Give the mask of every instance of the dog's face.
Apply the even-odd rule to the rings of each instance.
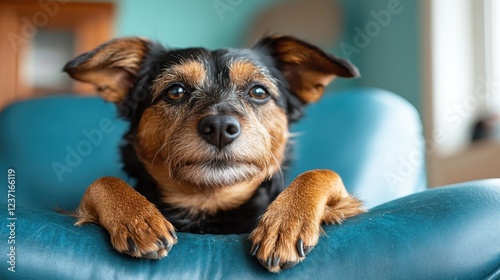
[[[193,188],[224,187],[261,181],[278,171],[283,161],[289,135],[288,128],[289,123],[296,120],[304,104],[316,101],[322,96],[323,90],[336,76],[353,77],[358,75],[357,69],[347,61],[326,54],[317,48],[291,37],[266,37],[250,49],[223,49],[212,51],[200,48],[169,50],[147,40],[136,38],[122,38],[111,41],[70,61],[64,68],[73,78],[94,84],[103,98],[117,104],[124,117],[130,120],[134,132],[132,140],[136,154],[156,181],[165,184],[179,184]]]

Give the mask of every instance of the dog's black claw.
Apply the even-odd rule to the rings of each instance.
[[[175,231],[173,230],[171,230],[169,231],[172,237],[176,240],[178,240],[178,238]]]
[[[173,244],[168,243],[166,247],[164,248],[168,254],[169,251],[170,253],[171,248],[172,250]]]
[[[264,267],[269,268],[271,268],[272,267],[272,263],[273,259],[274,258],[270,257],[266,260],[266,266]]]
[[[259,259],[260,264],[266,268],[268,268],[268,269],[272,267],[272,260],[274,260],[270,257],[266,260]]]
[[[165,245],[160,241],[156,241],[156,245],[157,245],[159,249],[161,249],[165,248]]]
[[[135,253],[137,251],[137,247],[135,243],[131,237],[127,237],[127,241],[129,249],[127,252],[131,254]]]
[[[250,255],[255,256],[260,248],[260,243],[257,244],[252,246],[252,248],[250,252]]]
[[[164,236],[162,236],[158,242],[161,244],[160,248],[165,249],[167,253],[172,249],[173,245],[174,244],[169,243],[166,237]]]
[[[163,248],[166,248],[170,245],[166,237],[164,236],[163,235],[160,239],[160,241],[163,246]]]
[[[306,246],[304,249],[304,253],[307,255],[311,252],[314,247],[315,246]]]
[[[280,262],[280,260],[281,260],[279,256],[274,258],[273,259],[271,265],[273,267],[278,266]]]
[[[290,268],[296,265],[299,262],[290,261],[289,262],[285,262],[281,267],[281,270],[285,270]]]
[[[151,252],[150,252],[146,254],[142,255],[142,258],[149,259],[158,259],[158,253],[157,251],[153,251]]]
[[[300,257],[305,257],[304,247],[303,240],[301,239],[299,239],[296,245],[296,248]]]

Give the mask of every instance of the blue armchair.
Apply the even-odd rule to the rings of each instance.
[[[178,233],[179,242],[164,260],[135,259],[119,253],[112,248],[106,231],[94,224],[75,228],[73,218],[53,212],[56,207],[70,211],[77,206],[87,186],[100,176],[115,176],[129,180],[122,172],[117,148],[127,124],[115,117],[114,107],[97,98],[62,96],[26,101],[11,105],[0,113],[0,168],[6,182],[9,168],[16,172],[7,186],[14,190],[15,201],[7,201],[8,187],[0,204],[0,217],[4,224],[0,227],[1,279],[266,279],[425,279],[500,279],[500,179],[491,179],[426,190],[421,125],[415,109],[402,99],[389,92],[373,89],[360,89],[326,95],[323,100],[309,108],[305,120],[293,127],[296,144],[294,165],[287,170],[289,180],[302,171],[315,168],[335,169],[343,178],[346,187],[364,201],[371,211],[349,219],[341,225],[325,226],[325,235],[304,262],[279,274],[270,274],[249,254],[250,244],[246,235],[202,235]],[[9,244],[13,238],[16,244]]]

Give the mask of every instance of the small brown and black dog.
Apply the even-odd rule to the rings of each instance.
[[[116,250],[134,257],[157,259],[165,257],[177,240],[175,229],[182,232],[223,234],[251,232],[252,253],[269,271],[276,272],[291,267],[304,259],[306,255],[318,242],[322,223],[337,223],[363,211],[361,203],[348,194],[339,176],[332,171],[314,170],[301,174],[285,189],[282,167],[286,165],[289,148],[289,125],[299,119],[306,104],[319,100],[326,86],[336,77],[357,77],[359,72],[350,62],[327,54],[316,47],[292,37],[282,36],[270,36],[262,39],[251,49],[222,49],[211,51],[203,48],[167,49],[156,43],[140,38],[121,38],[113,40],[75,58],[66,64],[63,70],[75,79],[93,84],[104,99],[116,104],[121,116],[130,122],[121,150],[125,170],[137,183],[135,190],[121,179],[106,177],[96,180],[87,190],[76,213],[78,220],[76,224],[97,223],[110,233],[112,244]]]

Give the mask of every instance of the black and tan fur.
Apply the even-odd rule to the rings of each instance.
[[[292,37],[274,36],[264,38],[250,49],[223,49],[212,51],[202,48],[180,49],[167,49],[158,44],[139,38],[121,38],[110,41],[68,62],[63,70],[76,79],[93,84],[104,99],[116,104],[122,117],[131,123],[121,148],[125,172],[137,181],[135,190],[118,178],[107,177],[96,180],[87,190],[77,211],[78,226],[89,222],[101,225],[110,232],[112,245],[119,251],[135,257],[159,259],[165,257],[177,240],[175,230],[184,232],[226,234],[231,233],[251,233],[252,253],[269,271],[276,272],[294,265],[304,259],[306,254],[317,244],[322,223],[337,223],[363,211],[360,202],[347,193],[339,176],[332,171],[322,170],[309,171],[296,178],[291,185],[285,188],[282,169],[289,157],[289,125],[300,118],[305,105],[320,99],[326,86],[336,77],[358,77],[357,69],[349,62],[327,54],[316,47]]]

